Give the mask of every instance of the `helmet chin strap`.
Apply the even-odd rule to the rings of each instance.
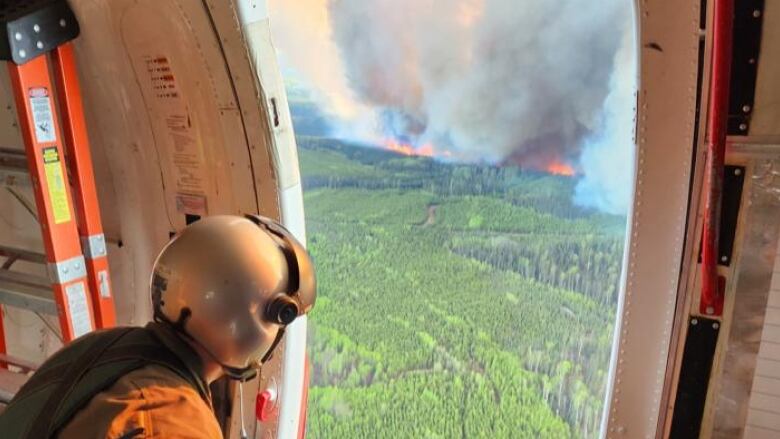
[[[260,363],[261,365],[266,363],[272,356],[273,353],[280,342],[286,330],[286,326],[280,326],[279,330],[276,337],[269,348],[265,355],[261,358]]]
[[[228,378],[242,382],[248,381],[256,377],[258,369],[270,359],[273,353],[280,342],[285,332],[285,326],[281,326],[273,342],[265,354],[259,362],[252,362],[249,366],[242,368],[238,368],[227,365],[221,362],[209,351],[199,343],[196,341],[212,358],[216,362],[220,365]]]
[[[218,361],[214,357],[214,359],[220,366],[228,378],[241,382],[245,382],[253,379],[257,376],[258,372],[258,368],[253,365],[248,366],[243,368],[237,368],[229,366]]]
[[[188,313],[183,313],[178,322],[173,322],[160,312],[154,312],[155,320],[170,325],[176,332],[181,334],[189,340],[199,346],[216,363],[220,366],[228,378],[242,382],[245,382],[255,378],[259,368],[271,358],[274,351],[280,342],[285,332],[286,326],[281,326],[274,340],[269,348],[259,362],[253,362],[248,366],[240,368],[230,366],[222,362],[208,349],[201,343],[187,332],[184,328],[186,321],[189,316]]]
[[[281,341],[285,331],[286,326],[281,326],[276,337],[266,353],[259,362],[254,362],[250,366],[243,368],[236,368],[226,365],[218,360],[211,352],[194,339],[193,340],[205,350],[212,358],[216,362],[220,365],[228,378],[238,381],[239,396],[240,424],[240,439],[249,439],[244,424],[244,406],[243,383],[256,377],[258,369],[267,361],[270,359],[275,349]],[[187,334],[188,338],[193,338]]]

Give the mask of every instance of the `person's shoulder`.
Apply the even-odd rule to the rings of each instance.
[[[99,433],[97,437],[138,439],[156,437],[174,437],[198,439],[222,439],[221,430],[210,406],[187,381],[168,368],[153,364],[132,371],[122,377],[107,390],[97,395],[69,426],[68,430],[77,432],[82,428],[90,428],[87,424],[94,426],[101,423],[105,424],[105,434]]]
[[[211,407],[192,386],[189,382],[173,371],[165,367],[154,365],[149,365],[128,374],[122,379],[137,390],[142,401],[142,407],[138,407],[148,416],[147,421],[151,429],[163,437],[222,438],[221,432],[217,421]]]
[[[197,395],[198,393],[187,380],[171,369],[157,364],[149,364],[149,365],[136,369],[124,375],[120,380],[125,382],[129,385],[139,388],[153,387],[174,388],[180,390],[188,389]]]
[[[161,413],[171,410],[184,410],[192,412],[212,413],[210,406],[190,383],[180,375],[167,367],[152,364],[132,371],[120,378],[109,391],[117,395],[126,395],[130,398],[143,400],[145,410],[156,410]]]

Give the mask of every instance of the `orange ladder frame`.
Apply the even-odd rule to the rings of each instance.
[[[82,100],[72,43],[68,42],[58,47],[53,51],[52,58],[65,138],[66,149],[74,181],[74,202],[78,215],[77,226],[86,260],[87,274],[97,328],[108,328],[116,325],[116,316],[110,281],[106,243],[103,230],[89,144],[84,116]]]
[[[28,162],[44,244],[48,269],[58,313],[63,341],[66,343],[97,328],[107,328],[115,325],[116,319],[109,275],[106,246],[101,221],[80,90],[72,44],[68,42],[54,49],[52,55],[54,76],[63,124],[64,137],[62,137],[55,110],[52,106],[53,91],[49,65],[46,54],[39,56],[21,65],[9,61],[8,66]],[[6,353],[5,333],[0,317],[0,353]],[[69,161],[73,187],[69,183],[65,162],[66,154]]]

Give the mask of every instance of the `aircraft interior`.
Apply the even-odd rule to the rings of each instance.
[[[322,211],[378,238],[392,228],[366,220],[350,222],[352,200],[330,207],[321,201],[341,179],[307,180],[307,167],[337,156],[341,167],[361,153],[311,148],[312,140],[300,136],[276,42],[273,8],[264,0],[49,0],[32,2],[1,1],[3,69],[0,78],[0,405],[9,402],[39,364],[72,339],[98,328],[144,324],[152,319],[149,297],[150,269],[160,248],[187,225],[214,214],[258,214],[278,220],[301,241],[320,247],[336,232],[312,218]],[[629,204],[616,246],[614,303],[604,325],[603,370],[585,413],[566,398],[566,410],[553,394],[565,384],[543,384],[554,376],[519,359],[542,396],[530,398],[560,429],[507,432],[477,426],[461,437],[528,437],[769,439],[780,435],[780,3],[761,0],[627,1],[633,8],[636,69],[631,122],[633,157]],[[321,298],[311,315],[291,323],[276,354],[243,389],[225,379],[212,386],[215,410],[226,438],[373,437],[356,427],[350,436],[318,419],[340,425],[369,405],[387,405],[376,419],[425,417],[418,405],[397,406],[392,399],[337,399],[340,383],[353,390],[371,387],[358,366],[330,385],[322,378],[345,351],[369,365],[387,347],[357,335],[329,351],[312,340],[345,331],[334,326],[311,329],[333,312],[342,275],[328,274],[330,252],[313,250]],[[490,362],[469,361],[454,349],[431,349],[431,369],[450,382],[489,373]],[[423,226],[457,217],[445,196],[422,203],[428,214],[416,220]],[[366,325],[404,330],[414,318],[387,314]],[[349,163],[352,177],[368,178],[382,165]],[[384,216],[382,203],[401,203],[390,191],[365,202]],[[499,330],[522,335],[525,324],[508,314]],[[435,429],[410,429],[399,437],[452,437]],[[552,312],[580,322],[579,309],[563,301]],[[410,368],[380,383],[387,388],[429,366]],[[473,416],[503,411],[498,395]],[[473,214],[463,229],[479,229],[489,218]],[[403,396],[419,402],[434,384]],[[509,352],[516,345],[498,335],[493,342]],[[572,351],[584,349],[577,329],[571,335]],[[430,301],[431,319],[442,313],[443,302]],[[405,153],[386,159],[389,167],[410,159]],[[366,252],[361,240],[335,244]],[[380,380],[394,366],[385,364],[382,374],[372,369],[371,379]],[[510,305],[532,299],[507,294]],[[408,332],[424,342],[431,331]],[[368,190],[356,183],[349,194]],[[465,314],[445,320],[454,326]],[[533,350],[523,345],[520,358]]]

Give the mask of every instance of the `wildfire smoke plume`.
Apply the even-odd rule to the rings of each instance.
[[[290,65],[321,95],[323,107],[338,117],[336,136],[375,143],[419,155],[444,155],[440,150],[416,148],[412,145],[436,145],[463,160],[511,164],[590,179],[586,191],[611,191],[613,187],[630,187],[630,170],[633,163],[633,146],[630,134],[607,118],[632,113],[634,99],[615,88],[632,82],[635,53],[631,0],[601,0],[596,8],[587,0],[488,0],[269,0],[272,29]],[[614,212],[624,211],[631,197],[621,193],[617,196],[577,197],[577,201]],[[549,157],[564,157],[570,165],[555,164]],[[387,143],[387,139],[409,139],[407,143]],[[593,150],[586,161],[580,160],[586,150]],[[613,169],[621,175],[605,174]],[[599,200],[610,200],[607,206]]]

